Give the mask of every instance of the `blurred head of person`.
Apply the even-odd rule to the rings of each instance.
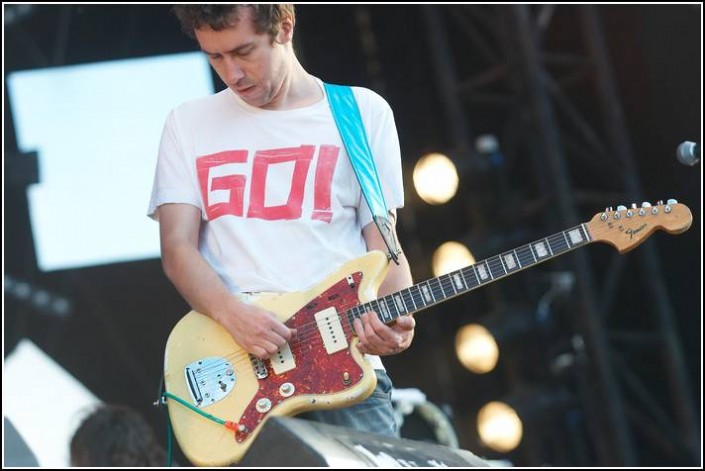
[[[126,406],[101,404],[86,417],[73,435],[70,445],[71,466],[109,467],[118,466],[129,467],[165,466],[166,461],[166,454],[149,424],[138,412]]]

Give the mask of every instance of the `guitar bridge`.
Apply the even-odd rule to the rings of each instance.
[[[237,378],[232,364],[223,358],[215,357],[208,357],[189,364],[184,369],[185,378],[193,404],[197,407],[202,407],[211,405],[226,397],[231,392],[235,385]]]

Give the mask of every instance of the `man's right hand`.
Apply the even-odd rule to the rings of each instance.
[[[296,330],[288,327],[283,323],[272,313],[264,309],[237,300],[235,308],[216,319],[231,335],[238,344],[246,351],[262,359],[268,359],[296,335]]]
[[[199,209],[189,204],[166,204],[158,207],[163,262],[165,273],[192,307],[199,312],[206,314],[221,324],[239,345],[247,352],[266,360],[295,335],[295,330],[288,328],[272,313],[261,308],[245,303],[233,295],[226,287],[212,268],[198,251],[201,216]]]

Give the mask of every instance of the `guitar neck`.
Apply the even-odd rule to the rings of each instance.
[[[416,284],[410,287],[353,308],[348,311],[348,319],[352,320],[350,316],[358,318],[365,312],[374,311],[384,323],[391,323],[398,317],[414,313],[498,280],[514,273],[546,261],[594,241],[584,223],[572,228],[494,256],[455,271]]]

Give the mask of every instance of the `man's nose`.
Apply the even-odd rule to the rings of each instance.
[[[235,84],[241,79],[245,76],[244,70],[242,68],[235,59],[229,58],[225,58],[225,69],[226,79],[228,84]]]

